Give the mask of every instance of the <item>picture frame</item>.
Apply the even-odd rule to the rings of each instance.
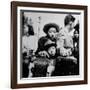
[[[84,5],[51,4],[51,3],[33,3],[33,2],[18,2],[18,1],[13,1],[11,2],[11,88],[15,89],[15,88],[49,87],[49,86],[80,85],[80,84],[87,84],[88,83],[88,77],[87,77],[87,73],[89,72],[87,71],[87,64],[88,62],[87,62],[87,56],[88,54],[87,54],[87,33],[89,32],[87,31],[87,26],[88,26],[87,19],[88,19],[87,6],[84,6]],[[22,79],[22,77],[21,77],[22,75],[21,75],[22,71],[20,71],[21,65],[18,64],[23,63],[20,61],[22,57],[21,53],[23,53],[21,52],[22,51],[22,48],[21,48],[22,46],[20,46],[22,44],[22,40],[20,41],[21,38],[22,38],[22,32],[21,32],[21,29],[24,29],[22,28],[24,26],[22,24],[23,21],[22,21],[22,16],[23,15],[22,12],[24,12],[24,14],[26,14],[28,16],[28,15],[32,15],[30,17],[32,16],[32,18],[35,18],[37,16],[40,15],[41,17],[44,17],[42,20],[43,22],[42,23],[44,23],[45,21],[49,20],[48,16],[50,16],[51,15],[51,17],[53,17],[54,18],[54,16],[53,15],[57,16],[55,17],[56,18],[56,22],[59,22],[58,19],[56,17],[59,17],[58,15],[61,15],[60,17],[60,20],[61,20],[61,16],[64,17],[64,14],[61,15],[61,12],[66,13],[67,12],[67,14],[72,13],[73,15],[77,13],[77,16],[79,16],[80,20],[79,21],[80,22],[80,28],[81,28],[80,34],[81,34],[80,37],[81,37],[81,39],[79,39],[81,44],[80,44],[80,47],[81,49],[80,50],[82,50],[79,52],[80,53],[80,56],[81,58],[80,59],[81,61],[80,61],[80,67],[79,67],[80,72],[82,72],[82,73],[80,73],[80,75],[77,75],[78,77],[74,77],[73,75],[72,77],[66,76],[63,77],[63,76],[59,77],[57,76],[57,77],[51,77],[48,79],[48,77],[47,78],[36,78],[36,79],[34,79],[32,78],[32,79],[29,78],[29,79]],[[40,20],[42,18],[38,17],[39,21],[37,23],[40,24]],[[51,23],[54,19],[50,19]],[[36,22],[35,20],[37,19],[34,20],[34,23]],[[61,25],[62,21],[60,22]],[[26,13],[29,12],[29,14]],[[44,17],[44,15],[47,15]],[[42,26],[44,26],[43,24]],[[34,45],[33,43],[32,45]],[[33,16],[36,15],[36,16]],[[47,18],[44,18],[47,17]],[[36,26],[36,24],[35,25]],[[82,53],[81,52],[82,51]]]

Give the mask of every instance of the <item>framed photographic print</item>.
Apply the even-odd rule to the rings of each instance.
[[[87,6],[77,5],[56,4],[42,3],[22,2],[17,2],[13,1],[12,3],[11,1],[11,88],[23,88],[38,87],[55,86],[68,85],[87,84],[87,23]]]

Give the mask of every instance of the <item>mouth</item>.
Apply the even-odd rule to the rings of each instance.
[[[52,53],[50,54],[53,56],[56,54]]]
[[[51,36],[51,38],[56,38],[53,36]]]

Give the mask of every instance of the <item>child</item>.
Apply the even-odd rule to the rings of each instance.
[[[49,56],[50,57],[48,57],[50,61],[49,62],[47,69],[47,73],[46,76],[49,77],[50,77],[55,69],[55,63],[56,59],[55,61],[56,57],[56,44],[53,42],[49,40],[45,43],[45,49]]]

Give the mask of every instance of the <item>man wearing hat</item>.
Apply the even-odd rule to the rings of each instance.
[[[38,42],[38,47],[36,53],[37,54],[41,56],[47,56],[48,57],[49,56],[47,52],[45,50],[45,43],[49,40],[55,43],[56,43],[56,33],[59,32],[59,28],[57,24],[53,23],[48,23],[50,24],[46,24],[43,29],[44,33],[45,31],[46,36],[41,37]]]

